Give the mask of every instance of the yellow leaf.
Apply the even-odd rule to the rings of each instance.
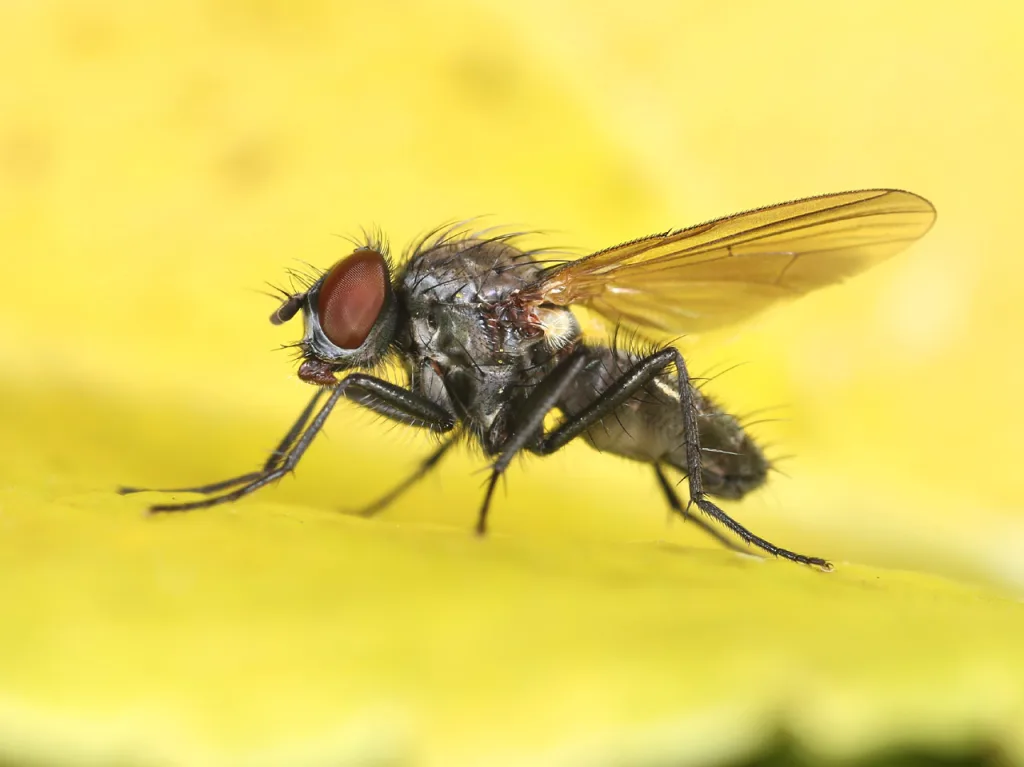
[[[873,0],[844,8],[803,0],[758,4],[434,3],[121,2],[3,4],[0,18],[0,285],[0,761],[6,764],[243,765],[635,765],[907,760],[919,754],[1024,764],[1024,549],[1021,386],[1018,205],[1024,111],[1019,98],[1021,9],[992,1],[963,7]],[[380,223],[400,247],[440,221],[488,212],[529,229],[557,228],[539,244],[587,249],[806,194],[885,185],[904,186],[935,201],[940,223],[914,251],[870,275],[692,349],[696,371],[749,362],[708,385],[736,413],[787,402],[786,423],[757,426],[757,436],[799,456],[759,495],[727,510],[770,541],[836,562],[833,574],[727,552],[668,515],[649,469],[576,446],[510,470],[486,541],[469,534],[481,493],[480,457],[460,453],[384,515],[367,520],[338,512],[372,500],[414,466],[430,444],[346,407],[335,414],[293,478],[238,505],[168,518],[145,517],[146,497],[117,497],[116,485],[174,486],[215,480],[258,466],[309,393],[277,346],[296,338],[265,320],[274,306],[256,292],[300,261],[327,266],[350,246],[333,236]]]

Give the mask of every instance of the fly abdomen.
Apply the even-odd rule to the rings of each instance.
[[[678,392],[678,379],[674,373],[663,373],[611,413],[584,433],[585,439],[597,449],[647,463],[668,464],[685,473],[687,469],[684,423]],[[736,500],[765,482],[769,465],[761,450],[735,418],[724,411],[697,389],[694,394],[698,412],[698,425],[701,449],[702,483],[706,493]],[[588,345],[585,352],[590,362],[569,386],[558,407],[568,417],[578,414],[614,381],[643,358],[624,349]]]

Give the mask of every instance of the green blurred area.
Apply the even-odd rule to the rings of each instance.
[[[935,229],[904,255],[840,288],[825,290],[738,328],[684,343],[693,371],[724,371],[709,389],[738,414],[778,406],[754,432],[786,461],[765,492],[727,509],[761,536],[856,571],[863,565],[942,574],[1017,595],[1024,586],[1024,472],[1020,472],[1024,366],[1016,352],[1024,308],[1018,240],[1024,73],[1019,45],[1024,7],[1009,3],[719,3],[245,2],[9,2],[0,5],[0,375],[0,620],[9,630],[0,652],[0,732],[19,732],[27,711],[40,711],[34,732],[47,733],[50,721],[81,723],[101,679],[111,679],[104,720],[144,707],[166,741],[221,742],[219,727],[180,724],[231,704],[186,691],[162,708],[160,687],[205,676],[308,702],[270,726],[285,704],[234,721],[240,741],[259,731],[285,751],[290,738],[323,742],[339,709],[308,667],[289,669],[290,656],[328,664],[332,638],[354,634],[371,647],[396,627],[404,632],[387,657],[366,655],[365,690],[419,637],[411,621],[441,623],[439,647],[470,625],[488,642],[516,644],[515,661],[484,693],[470,686],[445,697],[444,676],[466,661],[451,650],[433,652],[416,675],[398,663],[385,722],[425,717],[422,758],[437,764],[556,748],[563,706],[569,741],[590,729],[629,732],[694,712],[745,710],[743,684],[705,698],[739,656],[763,667],[820,674],[814,638],[779,631],[775,656],[758,643],[759,622],[737,623],[752,588],[781,615],[864,609],[864,626],[887,626],[909,644],[889,651],[879,631],[873,657],[835,651],[852,665],[803,706],[842,695],[863,664],[919,666],[909,699],[871,685],[850,709],[883,710],[891,699],[909,722],[931,679],[936,702],[985,708],[944,678],[979,663],[998,691],[981,736],[1019,756],[1024,684],[1012,647],[1023,632],[1018,602],[993,598],[1002,637],[963,625],[963,644],[917,653],[937,631],[957,631],[961,601],[927,618],[866,594],[830,606],[830,580],[737,559],[673,523],[647,469],[579,446],[513,467],[492,515],[497,550],[521,547],[493,573],[467,538],[481,490],[480,456],[460,453],[380,520],[358,523],[330,512],[370,500],[416,464],[431,443],[348,408],[338,412],[295,476],[242,506],[156,525],[139,517],[140,502],[111,495],[116,484],[179,485],[232,475],[260,462],[308,396],[281,344],[294,341],[295,328],[269,326],[265,282],[287,283],[286,269],[328,265],[349,251],[343,236],[380,225],[396,250],[442,221],[472,216],[533,230],[538,243],[585,253],[620,241],[803,195],[863,187],[901,186],[931,199],[940,214]],[[638,574],[653,591],[648,609],[695,613],[655,627],[682,633],[679,646],[655,643],[640,670],[614,663],[648,651],[631,633],[601,638],[603,606],[621,585],[616,556],[641,572],[643,557],[663,545],[691,564],[681,572]],[[350,557],[288,615],[265,647],[253,638],[271,579],[221,617],[206,599],[210,588],[231,605],[252,572],[293,578],[294,595],[322,571],[300,569],[308,558]],[[501,689],[519,674],[539,686],[563,663],[575,674],[535,717],[501,708]],[[418,577],[422,605],[365,604],[351,588],[365,562],[359,545],[379,554],[383,597],[398,599],[403,578]],[[531,643],[531,621],[594,630],[593,657],[572,658],[573,642]],[[534,568],[564,556],[571,580],[548,610],[532,613],[527,597],[553,587]],[[787,730],[781,703],[759,692],[737,731]],[[650,680],[670,665],[706,679],[679,699]],[[477,614],[451,585],[477,580],[507,612]],[[712,625],[744,639],[703,665],[697,640]],[[279,517],[321,532],[281,556]],[[255,642],[252,668],[215,671],[240,641]],[[149,674],[143,636],[169,657],[182,637],[183,656]],[[512,718],[469,739],[458,723],[473,714]],[[901,735],[864,726],[877,736],[840,752],[857,759]],[[972,742],[966,735],[945,741],[925,726],[923,753]],[[653,686],[650,709],[614,705]],[[358,663],[323,672],[341,688]],[[96,631],[91,657],[68,639]],[[225,646],[202,650],[213,620]],[[441,695],[444,723],[422,714]],[[195,608],[160,609],[169,592]],[[980,698],[993,694],[987,681],[964,687]],[[359,627],[337,605],[357,605]],[[424,560],[408,569],[405,546]],[[197,577],[196,562],[222,562]],[[837,639],[856,646],[856,626]],[[738,737],[721,728],[707,742]],[[932,580],[913,599],[928,603]]]

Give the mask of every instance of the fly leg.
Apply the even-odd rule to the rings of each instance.
[[[701,518],[693,516],[689,511],[687,507],[683,505],[673,486],[668,480],[659,464],[655,463],[653,465],[658,482],[672,511],[680,515],[686,521],[694,524],[725,547],[737,552],[746,553],[743,549]]]
[[[480,535],[485,534],[488,512],[497,482],[518,452],[536,442],[543,432],[543,422],[548,413],[555,407],[574,377],[581,371],[588,361],[582,348],[564,359],[536,386],[524,402],[517,415],[511,435],[499,445],[495,445],[495,439],[489,436],[488,442],[499,455],[493,465],[484,500],[479,512],[476,531]]]
[[[316,392],[293,425],[270,455],[261,470],[247,473],[228,479],[199,486],[176,488],[150,488],[120,487],[117,491],[121,495],[143,492],[178,493],[191,493],[208,494],[247,483],[278,467],[284,459],[295,440],[301,434],[320,400],[328,390],[324,388],[318,388]]]
[[[424,459],[416,470],[387,492],[369,504],[357,510],[350,512],[358,516],[367,517],[374,516],[389,505],[417,482],[425,477],[439,462],[456,441],[456,437],[451,437],[446,440],[431,453],[428,457]]]
[[[577,414],[568,418],[550,433],[543,436],[537,444],[529,446],[532,451],[545,456],[556,451],[616,410],[668,367],[674,364],[678,377],[678,390],[683,418],[690,502],[713,519],[727,527],[749,545],[753,545],[774,556],[828,570],[833,568],[826,560],[816,557],[809,557],[777,546],[754,534],[734,520],[704,495],[701,474],[701,452],[697,421],[698,415],[691,383],[683,357],[676,349],[670,347],[643,358],[613,382],[594,400]]]
[[[176,512],[209,507],[239,499],[291,472],[323,426],[338,400],[343,396],[367,408],[398,422],[442,432],[452,431],[456,422],[454,416],[435,404],[406,389],[377,378],[362,374],[352,374],[335,385],[321,390],[315,395],[298,420],[276,449],[262,470],[228,480],[197,488],[199,492],[211,493],[230,487],[237,487],[232,491],[197,501],[177,504],[160,504],[149,507],[151,512]],[[329,395],[314,417],[309,418],[324,393]]]

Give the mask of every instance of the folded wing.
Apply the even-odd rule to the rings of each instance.
[[[924,235],[935,220],[935,210],[928,201],[907,191],[878,189],[839,193],[798,200],[742,213],[685,229],[672,231],[625,243],[548,270],[541,280],[521,292],[526,300],[561,305],[579,304],[591,308],[615,323],[621,322],[656,335],[689,333],[709,330],[746,319],[773,304],[843,280],[893,256]]]

